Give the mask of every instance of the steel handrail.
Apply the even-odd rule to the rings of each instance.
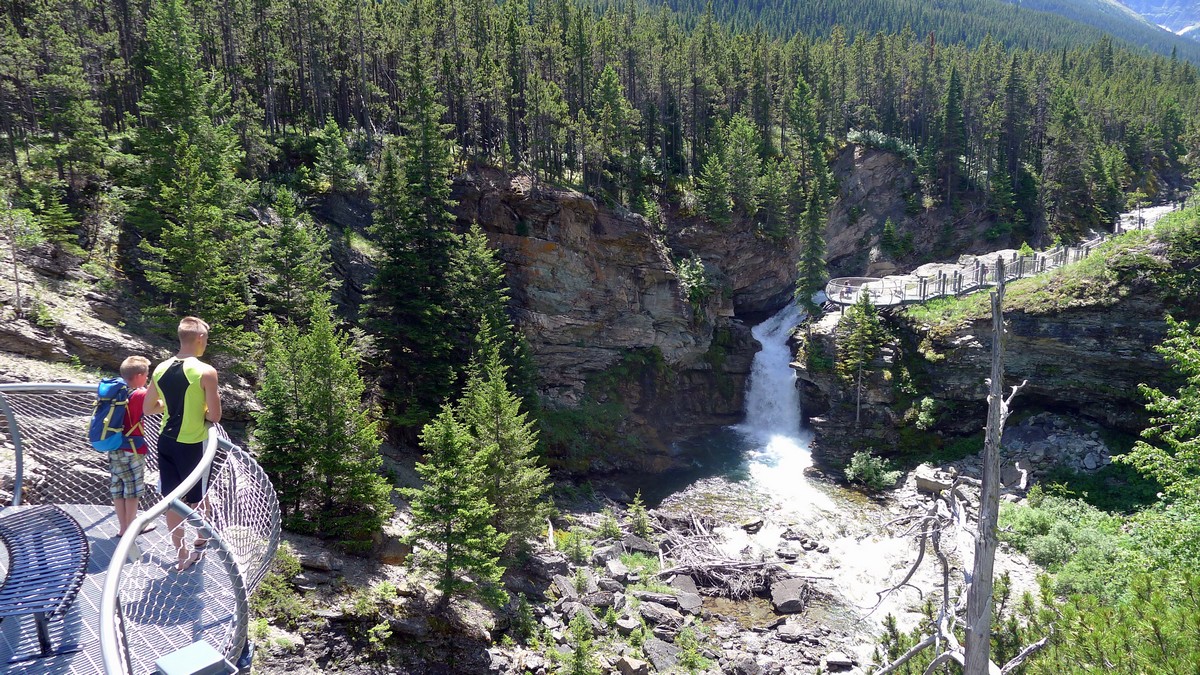
[[[219,437],[218,426],[209,424],[207,431],[208,435],[200,462],[180,485],[133,520],[119,541],[110,561],[102,593],[99,612],[101,657],[106,675],[127,675],[128,671],[122,662],[123,649],[117,634],[116,618],[121,577],[126,559],[134,547],[137,539],[150,522],[174,506],[177,501],[182,505],[181,498],[208,474],[216,457],[218,448],[225,444],[230,451],[238,447]],[[212,533],[214,529],[205,521],[204,529]],[[218,538],[213,538],[219,547],[224,543]],[[186,518],[190,515],[186,511],[181,511]]]

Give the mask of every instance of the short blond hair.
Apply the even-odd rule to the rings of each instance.
[[[182,318],[178,326],[178,337],[181,344],[190,344],[203,335],[206,335],[209,331],[209,324],[201,319],[191,316]]]
[[[120,370],[121,377],[128,380],[138,375],[145,374],[149,372],[150,361],[145,357],[136,355],[128,357],[121,363]]]

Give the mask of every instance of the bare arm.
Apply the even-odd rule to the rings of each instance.
[[[209,368],[201,377],[201,384],[204,390],[205,400],[207,409],[205,417],[209,422],[216,423],[220,421],[222,414],[222,410],[218,387],[218,375],[215,368]]]
[[[143,415],[151,415],[160,413],[164,411],[165,406],[159,395],[156,384],[152,379],[147,388],[146,394],[143,401]]]

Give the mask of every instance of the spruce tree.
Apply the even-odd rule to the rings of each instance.
[[[942,101],[939,121],[938,178],[942,183],[944,197],[947,203],[952,203],[959,190],[962,173],[959,158],[967,153],[967,134],[962,111],[963,88],[956,68],[951,66],[946,88]]]
[[[379,451],[381,439],[373,410],[362,401],[366,386],[359,372],[359,358],[348,335],[336,330],[326,295],[312,302],[305,331],[292,324],[280,325],[270,316],[263,323],[262,387],[258,395],[263,409],[255,415],[257,426],[254,439],[260,461],[276,487],[287,527],[332,538],[349,550],[364,550],[371,545],[371,538],[389,519],[394,509],[390,501],[391,485],[380,473],[382,461]]]
[[[1072,242],[1078,241],[1088,229],[1099,224],[1099,212],[1093,196],[1089,179],[1089,153],[1087,131],[1083,127],[1083,121],[1070,92],[1063,86],[1059,86],[1052,99],[1051,118],[1047,133],[1048,137],[1043,152],[1043,169],[1041,189],[1045,222],[1048,234],[1057,241]]]
[[[720,152],[712,152],[706,160],[697,181],[696,191],[699,210],[708,220],[718,225],[728,225],[732,219],[732,204],[731,185],[725,161]]]
[[[221,186],[204,167],[207,151],[191,141],[186,133],[180,133],[175,146],[174,159],[176,171],[173,177],[161,186],[151,203],[163,222],[157,237],[141,240],[146,278],[165,299],[165,305],[151,310],[166,326],[182,315],[202,316],[214,327],[212,341],[214,346],[227,350],[241,350],[244,337],[243,331],[249,310],[247,268],[238,261],[248,244],[247,224],[231,216],[221,204]]]
[[[499,563],[499,553],[507,543],[508,535],[497,532],[490,522],[495,514],[495,508],[486,499],[483,459],[471,451],[471,438],[447,405],[422,431],[421,440],[427,459],[416,464],[416,471],[424,483],[421,488],[403,490],[412,507],[412,533],[410,537],[416,548],[411,560],[415,567],[433,572],[437,576],[436,587],[440,593],[439,607],[444,610],[452,597],[483,584],[486,590],[498,582],[504,570]]]
[[[307,321],[309,309],[330,287],[328,254],[329,244],[324,231],[316,226],[308,215],[298,213],[294,193],[282,187],[275,194],[274,209],[279,221],[264,224],[257,263],[263,277],[262,292],[263,300],[258,309],[279,316],[292,323],[302,323]]]
[[[760,176],[762,172],[760,155],[761,143],[753,122],[743,115],[739,114],[733,117],[725,127],[724,157],[734,208],[742,214],[752,216],[757,212],[759,200],[758,193]]]
[[[813,303],[812,296],[818,291],[823,289],[826,279],[826,269],[824,260],[825,246],[824,238],[825,216],[818,191],[814,185],[808,196],[805,210],[800,222],[801,255],[797,263],[798,273],[796,294],[797,300],[810,314],[814,314],[818,308]]]
[[[386,365],[389,413],[400,426],[413,432],[433,416],[443,401],[453,393],[456,367],[449,327],[447,275],[454,240],[451,192],[452,142],[447,139],[448,127],[440,122],[445,109],[438,101],[425,58],[426,50],[417,42],[406,63],[410,91],[404,137],[384,150],[383,164],[374,191],[375,212],[371,231],[382,250],[376,274],[368,289],[367,322],[381,350],[380,370]]]
[[[456,245],[451,253],[451,262],[447,274],[448,321],[453,327],[455,353],[453,359],[456,364],[466,364],[494,343],[499,349],[508,373],[507,379],[513,391],[519,396],[532,402],[536,396],[537,373],[530,354],[530,348],[524,336],[513,324],[509,314],[509,292],[502,263],[478,224],[474,223],[468,232],[456,238]]]
[[[759,182],[758,190],[761,196],[757,225],[760,232],[770,237],[785,238],[793,234],[788,212],[789,188],[797,181],[789,161],[782,159],[774,159],[767,162],[765,171]]]
[[[80,225],[68,209],[62,198],[57,191],[53,191],[44,199],[44,207],[37,216],[40,227],[47,240],[55,246],[56,250],[80,257],[85,256],[86,252],[81,249],[77,232]]]
[[[183,0],[157,0],[152,4],[146,26],[146,61],[149,78],[138,104],[142,123],[136,129],[134,148],[142,161],[139,173],[143,196],[134,205],[131,221],[152,239],[164,224],[157,203],[164,185],[169,187],[179,172],[181,142],[187,137],[200,151],[195,158],[210,184],[211,202],[232,214],[237,212],[245,195],[245,184],[236,178],[236,167],[241,164],[242,155],[227,115],[228,97],[217,85],[217,78],[202,67],[199,56],[199,39]]]
[[[885,334],[876,309],[872,301],[869,291],[860,289],[857,301],[846,312],[838,327],[836,338],[838,353],[836,368],[838,374],[845,382],[854,383],[856,395],[856,427],[860,421],[864,374],[871,372],[871,365],[878,354]]]
[[[535,424],[522,409],[522,401],[511,390],[506,380],[508,368],[503,363],[498,345],[487,327],[481,327],[484,343],[464,393],[458,404],[457,412],[469,440],[471,450],[482,465],[485,498],[495,507],[490,521],[495,530],[508,536],[508,554],[523,547],[541,530],[550,507],[544,496],[548,488],[548,470],[540,464],[537,454],[538,436]]]
[[[343,132],[330,114],[317,137],[317,152],[314,170],[317,181],[316,186],[319,192],[345,192],[352,188],[352,174],[348,148],[343,137]]]
[[[1146,407],[1151,415],[1150,423],[1129,455],[1122,459],[1138,468],[1142,473],[1157,480],[1172,499],[1194,498],[1200,485],[1200,325],[1168,318],[1168,337],[1155,349],[1172,367],[1181,380],[1178,391],[1170,392],[1142,384],[1139,389],[1148,402]]]

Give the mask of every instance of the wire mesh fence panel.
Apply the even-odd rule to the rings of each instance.
[[[153,672],[155,659],[202,639],[235,660],[245,638],[247,623],[246,597],[263,578],[279,539],[280,516],[275,492],[264,471],[247,452],[229,442],[224,429],[215,426],[221,440],[204,484],[206,491],[194,514],[171,533],[159,517],[154,527],[136,538],[134,549],[120,569],[115,616],[94,616],[93,622],[110,621],[116,628],[126,672]],[[7,407],[16,429],[6,414],[0,414],[0,468],[4,469],[6,500],[11,502],[15,481],[18,441],[21,451],[21,503],[75,505],[80,518],[89,519],[92,532],[111,529],[102,546],[93,543],[93,560],[112,557],[116,543],[110,484],[109,453],[95,451],[87,441],[95,388],[75,385],[1,385],[0,408]],[[144,511],[161,502],[156,447],[160,418],[148,415],[142,424],[149,448],[145,474],[146,489],[138,505]],[[103,576],[107,563],[93,565],[96,576]]]

